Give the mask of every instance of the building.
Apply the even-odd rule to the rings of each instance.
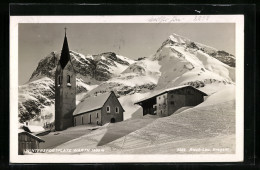
[[[134,104],[139,104],[143,109],[143,115],[150,114],[154,115],[158,115],[160,117],[168,116],[172,114],[177,110],[182,107],[187,106],[195,106],[203,102],[204,100],[204,96],[207,96],[207,94],[191,86],[185,85],[187,86],[181,86],[169,89],[168,89],[154,93],[152,95],[137,102]]]
[[[37,136],[42,136],[47,134],[51,131],[50,130],[46,130],[41,126],[30,125],[26,125],[22,127],[24,131],[25,131]]]
[[[89,124],[96,125],[103,125],[110,122],[113,123],[123,121],[123,114],[124,110],[116,96],[114,92],[113,91],[109,93],[105,93],[97,96],[87,98],[77,105],[77,107],[73,113],[74,121],[74,126],[81,125]]]
[[[55,76],[55,130],[59,131],[67,128],[73,126],[73,118],[72,114],[74,110],[76,107],[76,75],[70,57],[69,48],[67,40],[66,31],[66,27],[65,30],[65,34],[64,41],[61,54],[60,59],[57,65]]]
[[[18,153],[19,155],[23,155],[25,150],[35,149],[39,149],[39,143],[41,142],[45,142],[45,141],[38,137],[28,132],[21,130],[20,131],[18,134]]]

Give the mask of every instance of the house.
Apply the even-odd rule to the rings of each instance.
[[[204,100],[204,96],[207,96],[207,94],[191,86],[187,85],[183,86],[180,86],[160,91],[158,91],[152,94],[152,95],[137,102],[134,104],[139,104],[143,109],[143,115],[150,114],[154,115],[158,115],[160,117],[168,116],[172,114],[177,110],[182,107],[189,106],[195,106],[203,102]]]
[[[113,91],[109,92],[111,93],[106,93],[96,96],[87,98],[77,105],[77,106],[73,113],[74,122],[74,126],[87,124],[98,125],[103,125],[110,122],[113,123],[123,121],[123,114],[124,110],[118,99]]]
[[[45,141],[31,133],[25,131],[21,129],[19,129],[18,138],[18,153],[19,155],[23,155],[25,150],[35,149],[39,149],[39,143],[41,142],[45,142]]]

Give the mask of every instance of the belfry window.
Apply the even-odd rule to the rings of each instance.
[[[70,75],[67,75],[67,86],[70,87],[71,87],[70,79]]]
[[[61,85],[61,76],[58,76],[58,85]]]
[[[67,83],[70,83],[70,75],[67,75]]]

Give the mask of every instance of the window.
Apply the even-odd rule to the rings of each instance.
[[[110,113],[110,106],[107,106],[106,109],[107,113]]]
[[[96,114],[96,118],[98,118],[99,117],[97,112]]]
[[[91,124],[91,115],[90,113],[89,120],[89,124]]]
[[[82,115],[82,124],[84,124],[83,117]]]
[[[99,125],[99,122],[97,120],[97,125]]]
[[[67,83],[70,83],[70,75],[67,75]]]
[[[160,101],[160,96],[159,99]]]
[[[61,85],[61,76],[58,76],[58,85]]]
[[[74,126],[76,126],[76,118],[74,118]]]
[[[115,110],[116,113],[119,113],[119,107],[116,107]]]
[[[171,98],[173,98],[173,95],[171,95]]]
[[[170,104],[174,105],[174,101],[171,101]]]

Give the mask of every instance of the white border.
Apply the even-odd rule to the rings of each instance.
[[[10,95],[10,99],[9,103],[10,107],[10,162],[13,163],[92,163],[101,162],[105,163],[124,162],[236,162],[243,161],[243,157],[244,145],[243,141],[244,137],[244,92],[242,89],[244,89],[244,15],[174,15],[163,15],[157,16],[153,15],[141,15],[139,16],[10,16]],[[236,39],[236,120],[236,154],[184,154],[176,155],[178,154],[166,155],[167,154],[159,155],[155,154],[151,155],[140,155],[142,154],[134,155],[84,155],[18,155],[18,76],[18,24],[21,23],[159,23],[157,22],[164,23],[235,23]]]

